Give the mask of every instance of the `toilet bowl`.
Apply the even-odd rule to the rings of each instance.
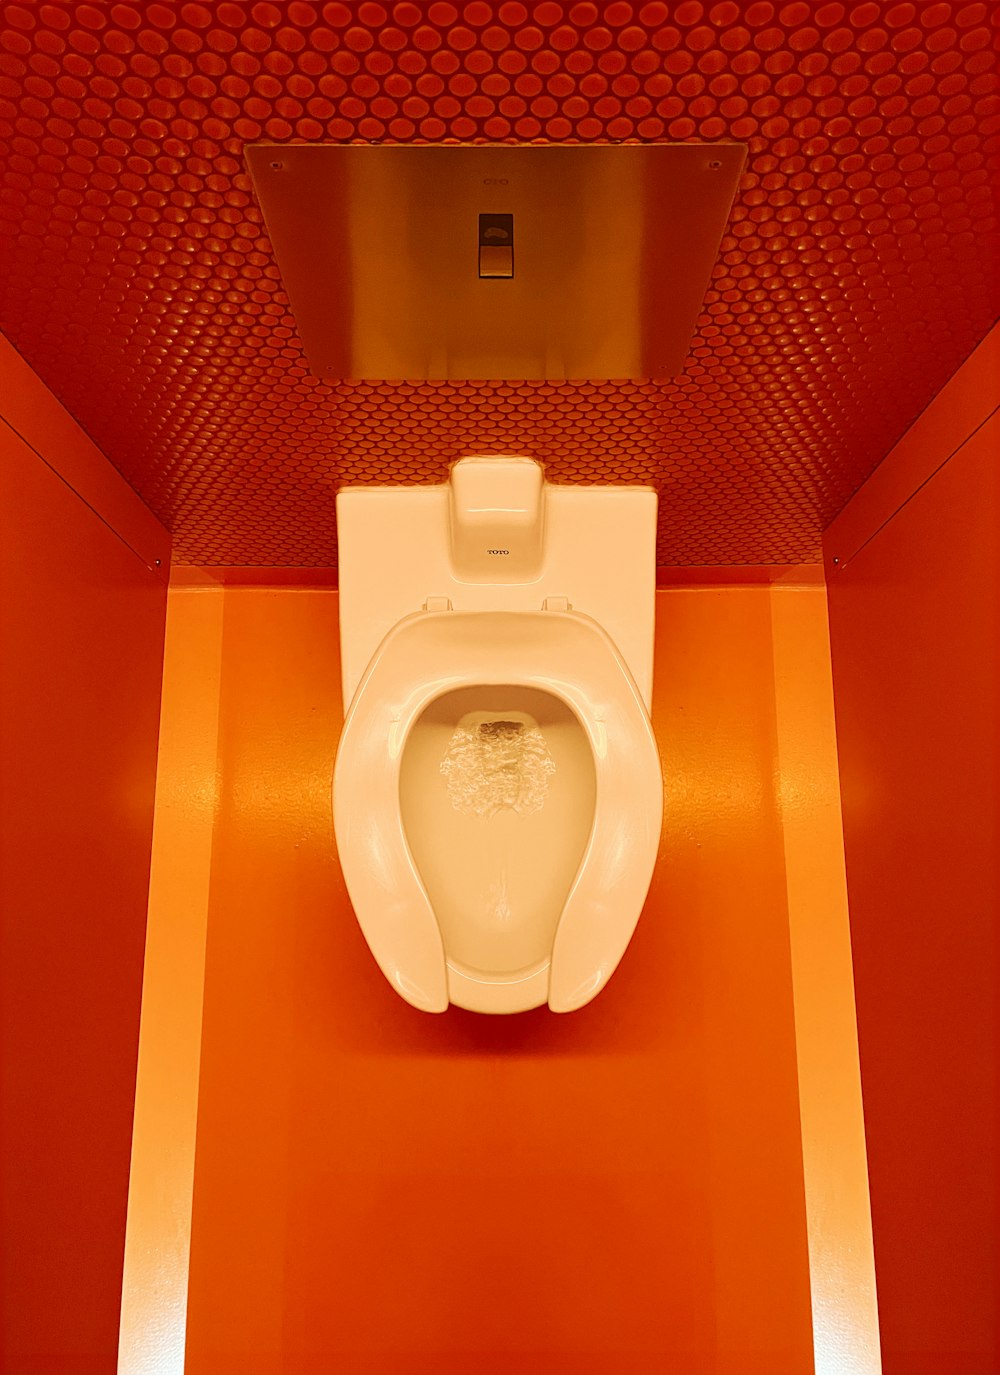
[[[340,861],[359,924],[383,973],[403,999],[426,1011],[443,1012],[450,1002],[475,1012],[512,1013],[546,1004],[556,1012],[572,1011],[593,999],[617,967],[638,920],[655,864],[662,816],[662,782],[657,748],[642,693],[614,642],[597,621],[554,598],[548,609],[511,611],[432,609],[402,617],[378,645],[353,696],[344,726],[334,775],[334,821]]]
[[[482,1013],[513,1013],[544,1005],[562,1013],[583,1006],[603,987],[619,962],[636,925],[652,875],[662,816],[662,776],[650,720],[655,574],[656,492],[646,487],[549,484],[536,460],[513,454],[459,459],[444,484],[343,488],[337,498],[341,672],[347,713],[335,766],[333,808],[338,853],[355,914],[378,965],[399,995],[422,1010],[442,1012],[450,1003]]]

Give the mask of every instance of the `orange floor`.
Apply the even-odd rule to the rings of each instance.
[[[335,594],[252,590],[174,593],[174,600],[224,596],[218,729],[220,796],[212,849],[186,1363],[188,1372],[300,1371],[338,1362],[356,1372],[580,1372],[685,1370],[780,1375],[812,1370],[812,1335],[783,833],[773,778],[777,750],[770,591],[744,587],[659,594],[655,720],[667,777],[668,811],[661,862],[636,937],[615,979],[591,1007],[563,1018],[542,1010],[511,1019],[419,1014],[397,998],[374,966],[348,904],[330,838],[329,782],[340,723]]]

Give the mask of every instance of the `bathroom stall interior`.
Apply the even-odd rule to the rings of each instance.
[[[996,187],[1000,182],[995,35],[986,3],[854,3],[41,3],[5,3],[0,24],[0,468],[2,809],[1,1368],[12,1375],[295,1375],[329,1369],[356,1375],[992,1375],[998,1359],[997,1035],[1000,355]],[[663,824],[648,895],[614,977],[577,1011],[422,1012],[397,995],[372,958],[352,908],[335,842],[331,786],[343,720],[336,498],[348,488],[429,488],[474,454],[534,459],[557,489],[637,486],[657,493],[651,719],[663,782]],[[401,150],[692,147],[733,180],[710,251],[694,193],[608,243],[607,302],[588,316],[586,272],[573,288],[568,348],[633,292],[645,311],[639,362],[619,376],[576,374],[552,352],[484,379],[431,362],[385,377],[353,359],[389,356],[363,301],[431,290],[407,268],[427,221],[353,232],[334,193],[309,210],[314,258],[288,267],[260,178],[287,173],[313,144],[372,154]],[[583,194],[543,234],[553,265],[573,264],[592,219]],[[612,585],[619,565],[595,546],[580,557],[594,583]],[[530,222],[517,220],[512,271],[530,263]],[[693,215],[705,279],[695,283],[683,216]],[[441,593],[412,575],[412,610]],[[672,329],[677,358],[653,348]]]

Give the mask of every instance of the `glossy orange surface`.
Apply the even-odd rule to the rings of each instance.
[[[221,792],[213,845],[192,1242],[187,1367],[191,1375],[349,1368],[353,1375],[479,1371],[486,1375],[651,1375],[672,1368],[723,1375],[799,1375],[812,1369],[810,1305],[782,835],[774,789],[774,698],[768,590],[671,591],[660,596],[655,721],[666,770],[668,809],[661,862],[634,940],[608,988],[587,1008],[562,1018],[543,1010],[503,1019],[450,1011],[434,1018],[407,1007],[377,971],[349,906],[332,845],[329,787],[341,716],[333,594],[226,590],[219,730]]]
[[[8,3],[0,31],[0,325],[175,536],[176,557],[185,565],[334,565],[334,491],[341,482],[441,481],[449,462],[467,452],[517,450],[546,461],[552,480],[654,482],[662,493],[658,561],[665,565],[793,563],[820,557],[820,533],[996,318],[997,71],[988,2],[682,0],[678,3],[530,3],[272,3]],[[746,140],[750,156],[683,376],[668,385],[600,380],[565,384],[320,384],[309,375],[242,156],[247,141],[424,141]]]
[[[832,644],[861,1061],[882,1342],[886,1375],[990,1375],[998,1368],[998,1127],[997,916],[1000,906],[998,815],[1000,811],[1000,553],[997,464],[1000,442],[997,373],[980,374],[984,358],[972,359],[972,379],[959,374],[888,459],[876,490],[862,493],[829,534],[827,554],[844,553],[841,565],[828,564]],[[896,493],[895,512],[884,507],[885,493]]]
[[[222,607],[222,590],[172,591],[168,604],[140,1031],[123,1276],[118,1375],[183,1375],[206,934],[211,874],[212,826],[218,794],[217,755]]]
[[[0,1043],[3,1057],[0,1102],[0,1244],[3,1250],[0,1368],[12,1375],[104,1375],[115,1367],[144,941],[166,586],[112,523],[122,515],[128,535],[141,527],[168,559],[169,537],[151,532],[137,499],[111,470],[100,510],[81,500],[60,467],[67,453],[45,435],[59,435],[87,468],[88,442],[48,396],[37,397],[31,447],[0,418],[0,551],[3,595],[0,601],[0,917]],[[0,415],[14,415],[24,396],[9,389],[0,399]]]

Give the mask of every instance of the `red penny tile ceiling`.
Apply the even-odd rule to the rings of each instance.
[[[176,559],[184,564],[331,565],[335,559],[334,494],[341,483],[442,481],[450,461],[468,452],[517,451],[543,459],[552,480],[654,482],[661,492],[661,564],[781,563],[817,558],[820,532],[996,319],[997,70],[993,6],[985,3],[318,3],[25,3],[4,3],[0,44],[0,327],[175,536]],[[749,143],[748,162],[684,372],[672,382],[322,384],[309,374],[242,155],[247,141],[627,141],[728,139]]]

